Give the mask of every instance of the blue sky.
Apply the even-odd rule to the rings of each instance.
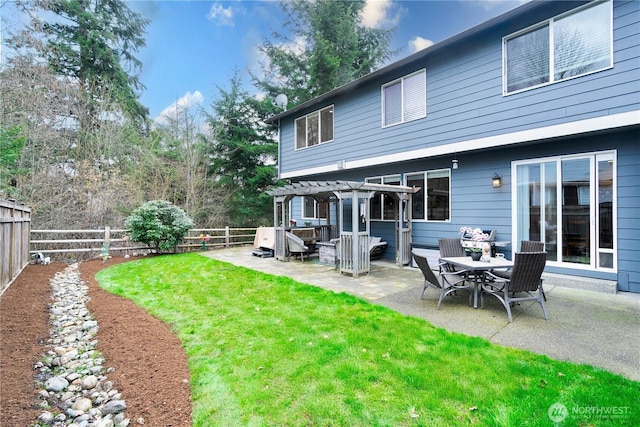
[[[174,111],[177,104],[193,106],[198,104],[208,109],[218,92],[218,87],[227,89],[235,68],[239,70],[243,83],[251,94],[254,90],[250,83],[249,69],[259,74],[260,57],[256,48],[276,30],[283,30],[283,16],[279,1],[269,0],[193,1],[135,1],[130,3],[130,7],[152,21],[147,28],[147,46],[137,54],[143,65],[140,77],[146,88],[140,101],[150,109],[151,118],[161,121],[159,116]],[[363,16],[364,23],[370,27],[383,28],[397,27],[392,42],[392,49],[402,49],[394,61],[432,43],[436,43],[522,4],[521,0],[447,0],[443,1],[425,0],[369,0]]]
[[[189,0],[157,1],[134,0],[128,2],[131,8],[151,21],[147,28],[146,46],[135,55],[144,63],[139,77],[146,88],[141,97],[141,102],[150,109],[151,117],[159,121],[161,114],[174,112],[176,105],[203,106],[208,110],[220,87],[227,89],[235,68],[239,70],[246,89],[252,94],[255,90],[250,83],[249,69],[259,74],[260,57],[257,48],[275,30],[283,30],[283,16],[279,0],[241,0],[219,1]],[[392,49],[401,49],[395,61],[433,43],[441,41],[517,6],[525,0],[367,0],[362,22],[369,27],[380,28],[398,27],[392,41]],[[4,7],[3,14],[9,9]]]

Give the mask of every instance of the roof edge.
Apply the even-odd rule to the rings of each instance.
[[[270,124],[274,123],[283,118],[293,114],[299,111],[320,103],[327,99],[351,90],[370,81],[380,76],[395,70],[420,59],[429,56],[435,52],[448,47],[470,37],[480,33],[498,24],[506,21],[514,17],[538,8],[545,4],[550,3],[552,0],[534,0],[512,9],[435,44],[396,61],[348,83],[316,97],[306,101],[290,109],[277,114],[266,119],[265,123]]]

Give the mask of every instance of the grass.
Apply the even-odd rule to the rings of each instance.
[[[193,425],[198,426],[449,426],[457,425],[544,426],[553,425],[547,413],[551,405],[562,402],[570,414],[561,425],[634,425],[639,418],[640,384],[600,369],[558,361],[529,352],[494,345],[483,339],[448,332],[421,319],[409,317],[345,294],[337,294],[295,281],[287,277],[270,275],[210,259],[195,253],[157,257],[116,265],[100,272],[96,278],[104,289],[132,300],[151,314],[170,324],[181,340],[189,361],[193,407]],[[626,408],[626,415],[613,418],[583,410],[593,408]]]

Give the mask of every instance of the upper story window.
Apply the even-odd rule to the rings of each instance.
[[[334,109],[332,105],[319,110],[315,111],[295,120],[295,129],[296,149],[304,148],[332,141],[334,137]]]
[[[406,76],[382,86],[382,127],[389,126],[414,120],[421,118],[426,117],[426,70],[422,70]]]
[[[420,187],[419,191],[412,194],[412,219],[417,220],[440,221],[450,221],[450,204],[451,200],[450,177],[450,169],[442,169],[406,175],[406,185],[412,187]]]
[[[599,71],[613,66],[612,41],[612,10],[611,1],[596,1],[507,37],[503,38],[503,94],[509,94],[531,88],[556,82]]]

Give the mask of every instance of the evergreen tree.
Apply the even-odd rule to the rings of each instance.
[[[25,138],[21,134],[21,129],[16,126],[7,129],[0,124],[0,198],[11,197],[16,190],[17,182],[17,177],[26,173],[26,171],[18,167],[21,153],[25,143]]]
[[[231,223],[238,226],[263,225],[272,222],[272,198],[263,193],[274,184],[276,175],[275,162],[277,151],[277,144],[273,137],[273,129],[262,124],[258,111],[264,110],[265,104],[271,104],[270,100],[261,101],[251,97],[243,89],[237,69],[230,81],[229,90],[218,88],[219,92],[211,107],[213,112],[208,117],[208,123],[212,131],[212,137],[210,142],[211,160],[210,174],[214,177],[220,189],[225,190],[229,196],[227,210]]]
[[[260,49],[269,60],[269,64],[263,64],[264,78],[254,76],[254,83],[273,99],[279,92],[288,95],[290,104],[295,105],[322,94],[372,72],[397,53],[389,48],[391,37],[395,29],[386,30],[367,28],[362,25],[362,12],[366,1],[299,0],[281,1],[282,6],[288,17],[285,26],[291,35],[288,37],[280,33],[273,33],[275,42],[265,41]]]
[[[95,126],[100,116],[104,116],[104,110],[99,104],[101,99],[100,95],[109,92],[122,112],[140,126],[144,124],[149,111],[139,103],[137,93],[144,88],[136,74],[141,65],[134,55],[138,49],[145,45],[144,34],[148,22],[128,7],[126,2],[119,0],[36,0],[32,2],[21,2],[22,9],[32,17],[27,31],[42,36],[37,38],[14,37],[14,40],[37,40],[30,47],[36,50],[56,75],[72,78],[79,83],[85,96],[83,103],[83,110],[77,119],[85,133]]]

